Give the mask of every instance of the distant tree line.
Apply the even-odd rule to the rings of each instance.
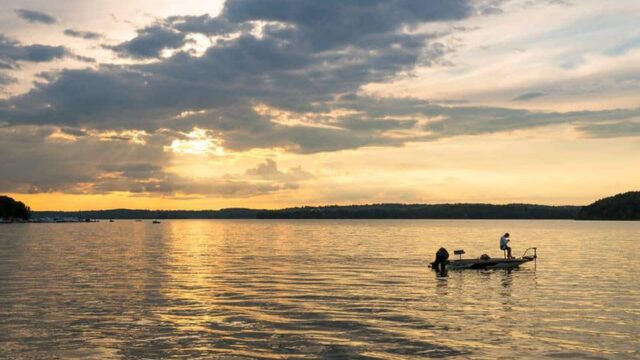
[[[577,215],[577,219],[582,220],[640,220],[640,191],[618,194],[614,196],[601,199],[589,205],[582,208]]]
[[[233,208],[228,209],[216,210],[155,210],[133,209],[119,209],[105,210],[83,211],[43,211],[35,212],[33,215],[39,218],[48,217],[54,218],[71,217],[75,217],[83,219],[180,219],[256,219],[256,214],[259,210]]]
[[[575,206],[552,206],[521,204],[495,205],[487,204],[436,204],[432,205],[420,204],[375,204],[371,205],[334,206],[312,207],[301,207],[278,210],[261,211],[257,213],[257,218],[268,219],[347,219],[573,219],[580,208]]]
[[[122,209],[91,211],[63,212],[35,212],[36,217],[76,217],[86,219],[574,219],[580,207],[576,206],[553,206],[518,204],[501,205],[479,204],[444,204],[436,205],[414,204],[374,204],[368,205],[305,207],[290,208],[278,210],[262,210],[239,208],[234,208],[218,210],[140,210]]]
[[[30,208],[23,203],[12,198],[7,196],[0,196],[0,219],[3,219],[11,221],[18,220],[27,220],[30,218],[31,212]]]
[[[526,204],[495,205],[491,204],[380,204],[340,206],[336,205],[316,207],[298,207],[275,210],[267,210],[240,208],[231,208],[219,210],[144,210],[122,209],[71,212],[55,211],[33,212],[33,216],[38,218],[49,217],[55,218],[74,217],[85,219],[568,219],[591,220],[640,220],[640,190],[617,195],[599,200],[588,206],[553,206]],[[30,209],[22,203],[5,196],[0,196],[0,218],[27,220],[31,214]]]

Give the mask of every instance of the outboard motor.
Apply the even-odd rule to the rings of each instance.
[[[445,248],[441,247],[436,253],[435,261],[432,264],[432,268],[437,271],[444,273],[446,268],[446,264],[448,263],[449,254],[447,250]]]

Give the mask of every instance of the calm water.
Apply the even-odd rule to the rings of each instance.
[[[146,222],[120,221],[113,223],[0,225],[0,358],[22,359],[83,358],[107,359],[170,358],[356,358],[407,359],[416,357],[603,359],[640,358],[640,222],[504,221],[320,221],[175,220],[156,225]],[[515,256],[531,245],[539,247],[539,261],[512,272],[503,270],[451,272],[444,278],[425,268],[439,247],[464,248],[468,255],[500,255],[497,238],[507,230],[511,233]]]

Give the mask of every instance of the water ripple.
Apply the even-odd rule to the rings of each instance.
[[[274,359],[303,358],[397,359],[453,357],[474,358],[530,358],[585,359],[638,358],[640,325],[640,284],[630,267],[640,247],[640,224],[557,221],[224,221],[166,221],[159,225],[129,221],[92,224],[40,224],[4,225],[0,230],[0,359],[138,359],[163,358]],[[539,246],[541,256],[535,269],[528,265],[520,270],[453,272],[442,278],[425,268],[437,247],[464,248],[470,254],[495,253],[496,236],[508,228],[514,236],[515,247]],[[610,251],[612,241],[626,252]]]

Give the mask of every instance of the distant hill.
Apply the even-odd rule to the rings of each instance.
[[[619,194],[614,196],[601,199],[587,206],[585,206],[578,212],[577,219],[582,220],[640,220],[640,191],[636,191]]]
[[[276,210],[260,210],[239,208],[216,210],[198,210],[194,211],[180,210],[137,210],[123,209],[68,212],[54,211],[34,212],[34,217],[38,218],[47,217],[74,217],[96,219],[574,219],[580,207],[576,206],[552,206],[521,204],[495,205],[487,204],[440,204],[436,205],[418,204],[375,204],[369,205],[306,207],[291,208]]]

